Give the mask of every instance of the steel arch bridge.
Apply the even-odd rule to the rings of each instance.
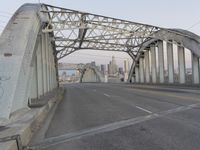
[[[169,83],[174,84],[174,61],[173,50],[175,45],[178,51],[179,73],[179,84],[186,84],[185,49],[190,49],[192,56],[192,80],[193,84],[199,84],[199,72],[200,42],[200,37],[188,31],[179,29],[170,29],[113,18],[74,10],[57,7],[45,4],[25,4],[19,8],[10,20],[3,32],[0,38],[0,117],[9,118],[10,114],[22,108],[26,107],[29,99],[38,98],[58,87],[57,61],[70,54],[78,50],[86,49],[108,51],[118,51],[127,53],[134,60],[129,75],[129,81],[140,83]],[[165,81],[164,58],[166,56],[168,61],[167,81]],[[163,53],[166,46],[167,54]]]

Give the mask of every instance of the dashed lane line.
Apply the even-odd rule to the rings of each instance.
[[[135,107],[137,108],[150,114],[154,113],[150,111],[141,107],[137,106]]]
[[[71,141],[80,139],[86,137],[96,135],[102,133],[110,132],[115,130],[133,125],[144,122],[150,120],[165,116],[171,114],[183,111],[189,110],[194,108],[198,108],[200,107],[200,103],[196,103],[191,105],[178,107],[176,108],[161,112],[157,113],[153,113],[148,115],[138,117],[129,119],[127,120],[118,121],[113,123],[108,124],[83,130],[69,133],[55,137],[48,138],[41,142],[34,145],[31,145],[24,148],[27,150],[39,150],[52,146],[63,143]]]
[[[103,95],[107,97],[111,97],[111,96],[105,93]]]

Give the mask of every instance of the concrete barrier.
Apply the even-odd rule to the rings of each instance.
[[[25,110],[22,110],[22,112],[18,112],[18,114],[14,114],[9,121],[2,122],[0,125],[0,150],[21,150],[23,146],[27,145],[30,141],[34,134],[41,126],[48,114],[55,104],[61,102],[59,101],[63,99],[64,92],[64,88],[60,88],[53,91],[54,94],[50,93],[43,97],[42,97],[41,101],[48,98],[49,99],[47,103],[44,106]]]

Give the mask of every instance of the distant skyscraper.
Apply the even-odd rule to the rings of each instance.
[[[128,73],[129,71],[129,64],[128,60],[124,60],[124,72]]]
[[[129,68],[129,64],[128,60],[124,60],[124,81],[126,82],[128,79]]]
[[[116,63],[115,57],[113,55],[112,57],[112,61],[110,62],[111,70],[111,74],[113,75],[117,73],[118,71],[118,67]]]
[[[102,64],[101,64],[100,68],[101,66],[101,71],[103,75],[105,74],[106,70],[106,66]]]
[[[119,69],[119,74],[123,74],[124,72],[123,73],[123,68],[121,66]]]
[[[92,61],[91,64],[92,66],[96,66],[96,62],[94,61]]]

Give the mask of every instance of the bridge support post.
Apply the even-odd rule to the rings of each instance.
[[[200,79],[199,75],[200,71],[199,73],[200,68],[198,67],[200,67],[199,62],[199,58],[194,54],[192,54],[192,79],[194,84],[199,84],[200,82],[200,81],[199,77]]]
[[[46,42],[45,38],[46,38],[44,33],[42,33],[42,64],[43,68],[42,66],[43,70],[43,91],[44,89],[43,93],[44,95],[47,91],[47,79],[46,81],[47,77],[45,76],[47,76],[47,72],[46,69],[47,71],[46,67],[47,69],[46,60],[46,44],[45,40]]]
[[[159,72],[159,81],[160,83],[164,83],[164,58],[163,45],[163,41],[158,41],[158,58]]]
[[[144,83],[144,58],[140,58],[139,60],[139,64],[140,74],[139,72],[140,76],[140,83]]]
[[[135,68],[135,82],[138,83],[139,83],[139,69],[138,64]]]
[[[145,81],[146,83],[150,83],[150,68],[149,55],[149,50],[148,50],[144,53],[145,65]]]
[[[171,41],[167,43],[167,51],[168,65],[168,82],[170,83],[174,83],[174,66],[173,51],[173,45]]]
[[[156,61],[156,53],[155,44],[151,44],[150,46],[151,56],[151,65],[152,79],[152,83],[156,83],[157,81],[157,76]]]
[[[42,45],[40,41],[38,46],[37,53],[37,73],[38,81],[37,79],[38,91],[38,96],[42,96],[44,94],[43,91],[43,72],[42,57]],[[40,35],[40,39],[41,41],[41,37]]]
[[[178,46],[178,61],[179,75],[179,83],[181,84],[185,84],[186,82],[186,78],[185,63],[185,51],[184,47],[180,46]]]
[[[48,38],[48,33],[45,33],[45,45],[46,59],[46,69],[47,75],[46,73],[47,87],[47,92],[51,91],[50,90],[49,85],[49,79],[50,75],[49,70],[49,51]]]

